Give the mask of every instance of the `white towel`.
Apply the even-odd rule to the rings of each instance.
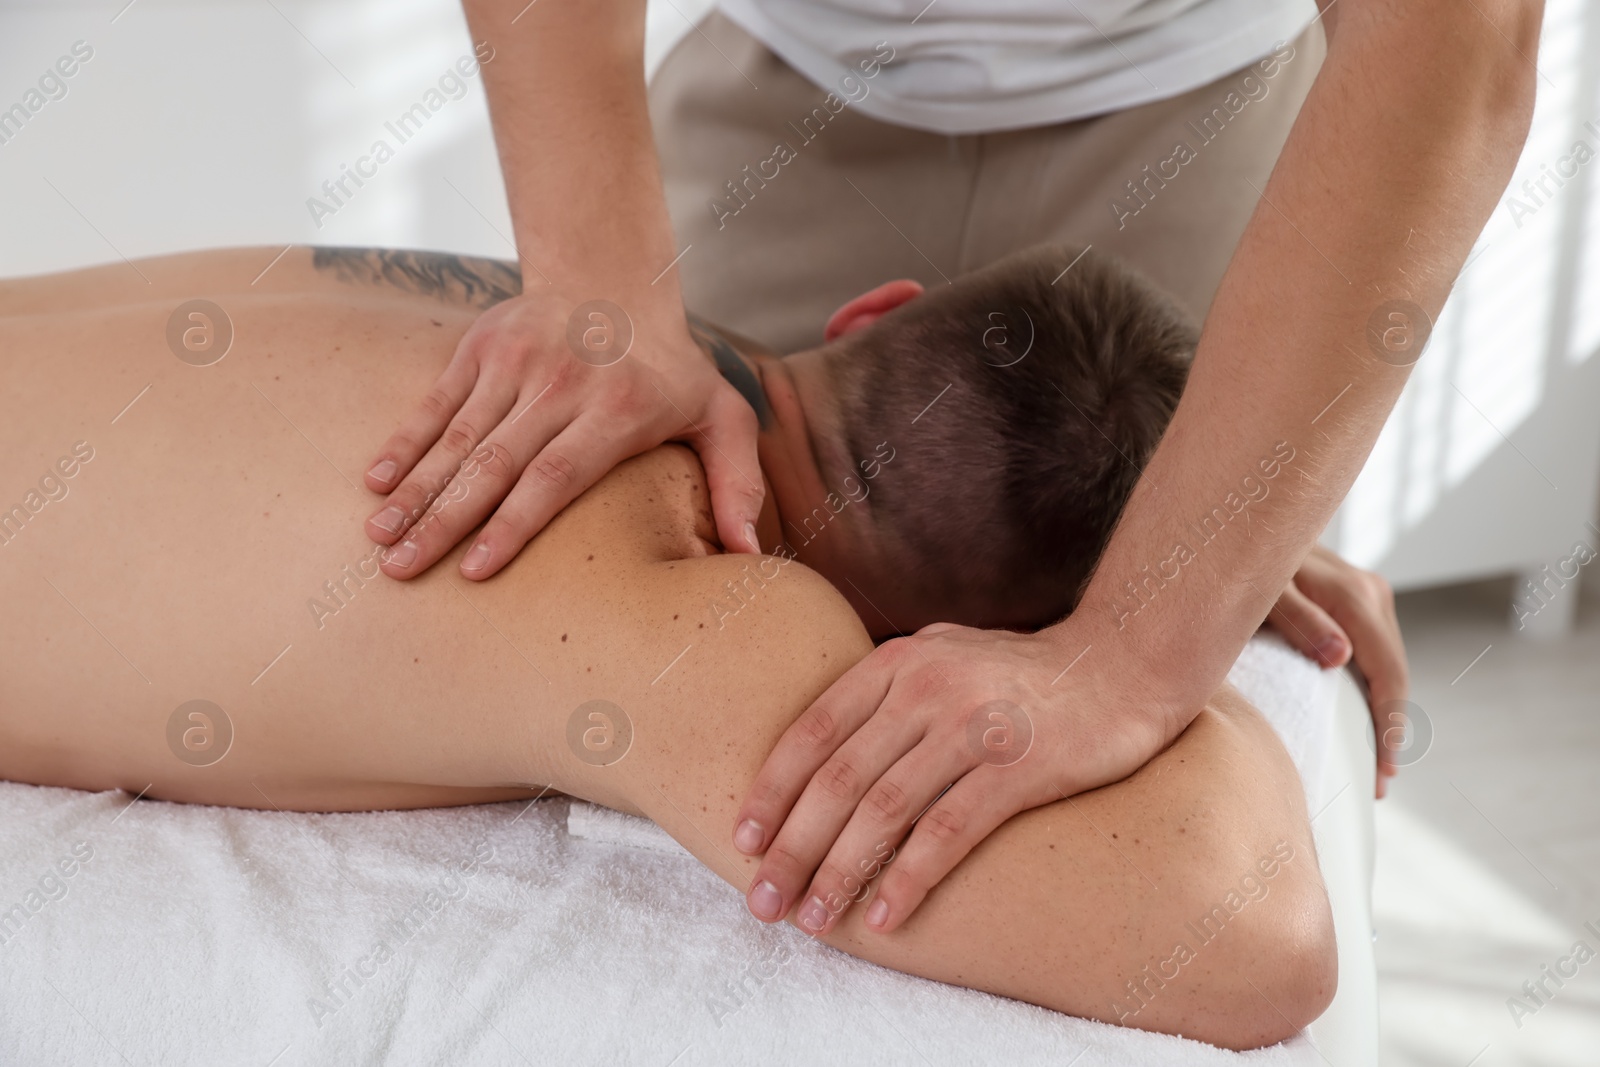
[[[1067,1017],[1019,1002],[899,974],[815,943],[787,926],[767,927],[747,916],[741,896],[692,859],[649,823],[560,799],[408,813],[301,815],[189,806],[5,783],[0,795],[0,1065],[231,1064],[282,1067],[318,1064],[635,1064],[656,1067],[743,1063],[964,1064],[979,1062],[1117,1067],[1146,1065],[1298,1067],[1322,1062],[1304,1038],[1247,1054]],[[1278,642],[1257,640],[1233,678],[1283,730],[1304,771],[1314,750],[1321,673]]]

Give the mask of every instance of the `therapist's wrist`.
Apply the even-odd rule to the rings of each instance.
[[[525,289],[546,286],[580,299],[607,299],[625,307],[655,310],[677,308],[682,314],[682,296],[672,232],[664,203],[644,203],[627,206],[615,205],[608,217],[576,232],[561,232],[549,227],[527,234],[520,225],[516,230],[518,248],[524,251],[521,264]]]
[[[1198,648],[1184,654],[1168,641],[1158,644],[1147,639],[1148,635],[1132,632],[1105,611],[1093,611],[1092,586],[1071,616],[1039,634],[1051,641],[1064,668],[1051,682],[1051,689],[1063,690],[1072,674],[1081,671],[1092,671],[1116,687],[1121,719],[1127,722],[1129,730],[1144,736],[1151,755],[1172,741],[1189,726],[1217,686],[1198,680],[1203,672],[1194,670]]]
[[[546,249],[536,262],[526,255],[521,263],[524,294],[542,295],[567,306],[574,315],[599,308],[616,327],[630,331],[636,342],[633,352],[638,353],[643,345],[658,343],[663,332],[687,344],[690,337],[686,313],[675,275],[660,277],[661,265],[652,265],[633,258],[596,262],[592,256],[582,263],[564,257],[557,251]]]

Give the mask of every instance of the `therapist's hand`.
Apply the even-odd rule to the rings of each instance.
[[[385,443],[365,477],[368,487],[389,497],[365,523],[370,538],[389,547],[380,566],[390,577],[407,578],[422,573],[493,513],[459,565],[462,576],[481,580],[496,573],[563,508],[617,464],[671,438],[695,448],[706,471],[718,533],[729,551],[759,551],[751,531],[765,495],[757,457],[757,421],[751,408],[691,339],[681,304],[669,300],[619,313],[544,288],[504,301],[485,311],[463,337],[450,364],[405,422]]]
[[[1405,748],[1407,719],[1404,708],[1409,688],[1407,660],[1391,587],[1380,575],[1354,566],[1318,544],[1308,556],[1268,616],[1268,622],[1305,655],[1326,667],[1341,667],[1352,659],[1366,681],[1368,706],[1374,722],[1378,763],[1375,795],[1385,797],[1388,780],[1397,773],[1396,754]]]
[[[931,889],[985,837],[1013,814],[1121,779],[1149,760],[1167,741],[1136,681],[1102,649],[1092,648],[1076,662],[1087,626],[1070,618],[1047,631],[1028,635],[939,624],[882,645],[833,684],[784,734],[759,773],[735,821],[735,845],[745,854],[765,854],[746,899],[754,916],[776,922],[802,901],[797,920],[809,934],[827,933],[850,904],[865,899],[867,883],[882,872],[864,918],[871,931],[889,932],[904,922]]]

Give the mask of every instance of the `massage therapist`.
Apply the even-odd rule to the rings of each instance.
[[[671,439],[693,446],[707,471],[717,530],[727,550],[758,552],[753,523],[762,504],[754,412],[691,340],[684,305],[785,351],[817,343],[817,330],[870,321],[885,309],[855,295],[902,276],[933,286],[1041,240],[1082,242],[1140,268],[1205,322],[1186,392],[1076,612],[1036,635],[937,625],[886,643],[836,682],[783,736],[729,830],[739,851],[766,855],[747,895],[752,913],[774,922],[798,904],[832,928],[858,861],[883,840],[900,847],[866,909],[869,929],[892,931],[973,847],[1014,813],[1125,777],[1185,729],[1269,613],[1293,643],[1330,666],[1354,657],[1368,678],[1379,745],[1379,790],[1392,773],[1406,673],[1388,590],[1376,581],[1340,594],[1314,544],[1361,468],[1471,247],[1511,174],[1530,123],[1542,0],[1066,0],[938,0],[726,0],[669,54],[647,92],[643,74],[645,0],[463,0],[474,40],[492,44],[498,61],[483,70],[524,279],[524,294],[488,309],[468,333],[435,388],[377,454],[366,483],[409,514],[479,453],[469,497],[410,532],[367,525],[393,578],[418,575],[488,518],[460,565],[467,579],[494,575],[564,506],[622,460]],[[1185,532],[1266,461],[1282,465],[1271,492],[1200,552],[1178,553]],[[626,359],[576,360],[567,340],[572,321],[614,343],[632,331]],[[1002,745],[972,745],[974,711],[1000,698],[1010,710],[977,725]],[[1025,736],[1024,758],[993,757]]]

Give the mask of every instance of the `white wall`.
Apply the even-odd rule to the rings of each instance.
[[[471,45],[458,0],[143,0],[90,3],[7,0],[0,10],[0,110],[10,107],[79,39],[95,53],[69,81],[65,98],[48,102],[13,139],[0,144],[0,276],[29,274],[140,256],[209,247],[309,243],[432,248],[510,258],[510,221],[478,77],[461,100],[451,100],[336,214],[316,222],[305,201],[367,151],[389,121],[415,103]],[[656,0],[650,4],[648,60],[654,61],[710,0]]]
[[[480,86],[442,109],[337,215],[317,226],[305,204],[324,181],[366,152],[388,119],[414,104],[456,59],[472,50],[458,6],[448,0],[373,0],[341,4],[273,1],[182,3],[138,0],[112,21],[122,3],[12,6],[0,12],[0,107],[6,107],[77,40],[88,41],[96,54],[69,83],[69,95],[44,107],[0,152],[0,274],[19,274],[202,247],[307,243],[436,247],[506,256],[510,230]]]

